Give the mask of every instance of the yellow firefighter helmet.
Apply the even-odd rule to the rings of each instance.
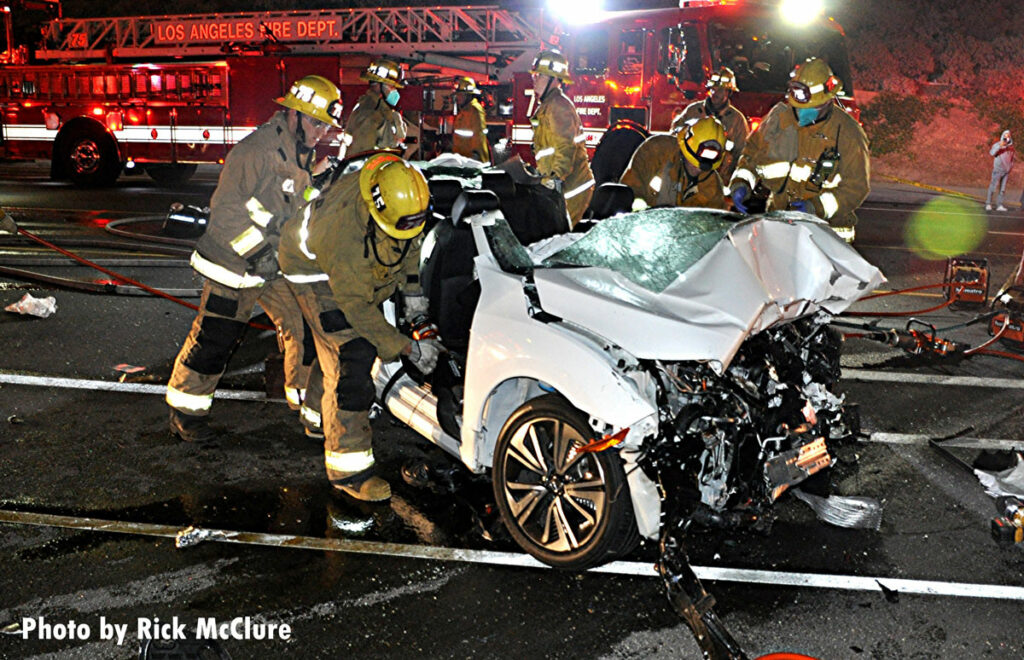
[[[562,53],[554,50],[544,50],[539,53],[535,59],[531,68],[531,74],[535,74],[546,75],[560,80],[566,84],[572,84],[572,80],[569,74],[569,66],[568,61]]]
[[[716,118],[709,116],[687,122],[677,136],[678,145],[684,157],[689,163],[703,171],[709,171],[719,168],[731,144],[727,139],[723,125]]]
[[[424,224],[431,212],[430,193],[426,179],[419,169],[394,154],[386,153],[372,157],[364,164],[359,177],[360,193],[377,225],[388,235],[401,240],[413,238],[422,232]]]
[[[711,74],[708,78],[705,84],[707,89],[722,88],[734,91],[738,91],[738,87],[736,83],[736,78],[733,70],[728,67],[723,66],[716,72]]]
[[[474,79],[470,77],[460,77],[457,81],[455,89],[455,92],[460,93],[464,93],[472,95],[479,95],[481,92]]]
[[[294,82],[287,93],[282,97],[275,99],[275,102],[287,108],[295,110],[328,124],[337,127],[341,127],[342,105],[340,92],[337,86],[322,76],[316,75],[308,75]]]
[[[790,75],[790,79],[786,99],[790,106],[797,108],[808,108],[821,106],[837,96],[842,88],[841,81],[834,74],[826,62],[817,58],[810,58],[796,66]]]
[[[380,58],[372,61],[360,75],[360,79],[371,82],[383,83],[398,89],[404,88],[403,79],[403,73],[399,64],[392,60]]]

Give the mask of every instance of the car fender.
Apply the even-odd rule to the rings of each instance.
[[[494,447],[502,426],[512,411],[528,399],[550,392],[557,392],[590,417],[592,426],[614,432],[627,427],[631,429],[625,444],[638,444],[642,438],[634,427],[640,425],[648,433],[656,432],[657,407],[652,397],[641,391],[640,385],[616,364],[615,358],[592,338],[550,321],[546,322],[531,316],[529,303],[524,295],[522,279],[494,268],[489,261],[478,260],[477,267],[483,293],[474,317],[467,359],[462,438],[464,462],[490,467]],[[465,450],[472,448],[470,461]]]

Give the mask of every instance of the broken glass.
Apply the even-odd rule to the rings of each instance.
[[[601,222],[578,241],[547,258],[542,264],[546,267],[589,266],[606,268],[618,273],[638,285],[655,293],[660,293],[713,248],[734,225],[739,216],[722,211],[664,208],[609,218]]]

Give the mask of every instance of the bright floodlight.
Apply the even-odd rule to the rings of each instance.
[[[818,19],[824,12],[824,0],[782,0],[780,4],[780,12],[783,19],[792,24],[800,26],[809,24]]]
[[[602,20],[605,13],[602,0],[547,0],[548,10],[561,21],[566,23],[577,24],[593,23]]]

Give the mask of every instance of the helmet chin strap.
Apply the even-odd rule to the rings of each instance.
[[[296,115],[296,161],[298,165],[304,169],[309,170],[315,155],[315,148],[306,146],[306,133],[302,121],[302,113],[295,111]]]

